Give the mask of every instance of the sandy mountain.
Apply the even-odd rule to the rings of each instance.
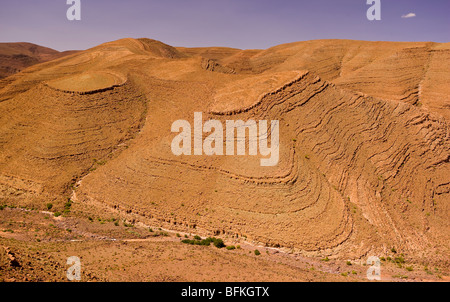
[[[0,79],[16,73],[32,65],[48,61],[78,52],[76,51],[67,51],[61,52],[45,47],[30,43],[21,42],[19,43],[0,43]]]
[[[51,202],[61,209],[68,197],[73,200],[77,215],[84,217],[95,215],[117,216],[127,221],[193,234],[220,236],[232,242],[250,242],[310,257],[329,257],[337,259],[361,259],[369,255],[386,255],[394,248],[415,262],[448,265],[450,175],[449,112],[450,44],[374,42],[338,40],[318,40],[281,45],[265,50],[244,50],[224,48],[176,48],[151,39],[122,39],[65,57],[32,66],[0,82],[0,197],[6,204],[25,205],[44,209],[46,203]],[[170,147],[175,134],[170,131],[172,122],[181,119],[193,122],[194,112],[203,112],[203,120],[280,120],[280,161],[276,167],[261,167],[259,156],[174,156]]]

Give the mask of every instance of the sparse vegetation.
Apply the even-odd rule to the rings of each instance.
[[[101,161],[96,161],[96,164],[101,166],[106,164],[108,162],[105,160],[99,160]]]
[[[222,248],[226,246],[223,241],[222,239],[217,239],[213,238],[213,242],[214,246],[218,248]]]
[[[396,275],[391,276],[394,278],[406,279],[409,277],[407,276],[398,274]]]
[[[51,203],[47,203],[46,208],[47,206],[47,210],[51,210],[53,206],[53,204]]]
[[[66,202],[64,206],[64,210],[63,212],[64,214],[68,214],[70,212],[72,204],[73,203],[71,199],[69,198],[67,202]]]
[[[255,255],[258,256],[261,254],[259,250],[256,249],[254,252]]]
[[[187,239],[182,240],[181,242],[186,244],[195,245],[210,246],[210,245],[212,242],[214,246],[218,248],[221,248],[226,247],[222,239],[218,239],[214,237],[211,238],[211,237],[205,239],[201,239],[201,237],[197,236],[195,236],[193,240]]]
[[[397,257],[394,259],[395,264],[396,263],[401,264],[405,263],[405,261],[403,257],[401,256]]]

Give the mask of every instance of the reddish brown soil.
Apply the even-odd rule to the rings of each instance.
[[[52,60],[76,53],[78,51],[70,51],[60,52],[55,50],[30,43],[0,43],[0,79],[1,79],[21,71],[27,67],[40,63]]]

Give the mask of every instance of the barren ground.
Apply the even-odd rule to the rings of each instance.
[[[6,281],[65,281],[66,259],[70,256],[81,257],[84,280],[133,281],[366,281],[367,257],[376,255],[382,259],[382,279],[386,281],[406,281],[449,280],[449,219],[450,174],[449,113],[450,47],[448,43],[408,43],[319,40],[280,45],[266,50],[245,50],[222,48],[177,48],[149,39],[123,39],[29,67],[0,81],[0,278]],[[203,112],[203,120],[280,120],[280,161],[276,167],[260,167],[260,156],[174,156],[169,148],[175,135],[170,130],[173,122],[181,118],[193,123],[194,112]],[[185,234],[190,240],[194,236],[222,238],[227,246],[241,246],[234,250],[184,244]]]

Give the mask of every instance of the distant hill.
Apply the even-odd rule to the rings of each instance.
[[[49,48],[30,43],[21,42],[17,43],[0,43],[0,79],[11,75],[21,71],[21,70],[32,65],[60,58],[77,52],[78,51],[66,51],[62,52]]]

